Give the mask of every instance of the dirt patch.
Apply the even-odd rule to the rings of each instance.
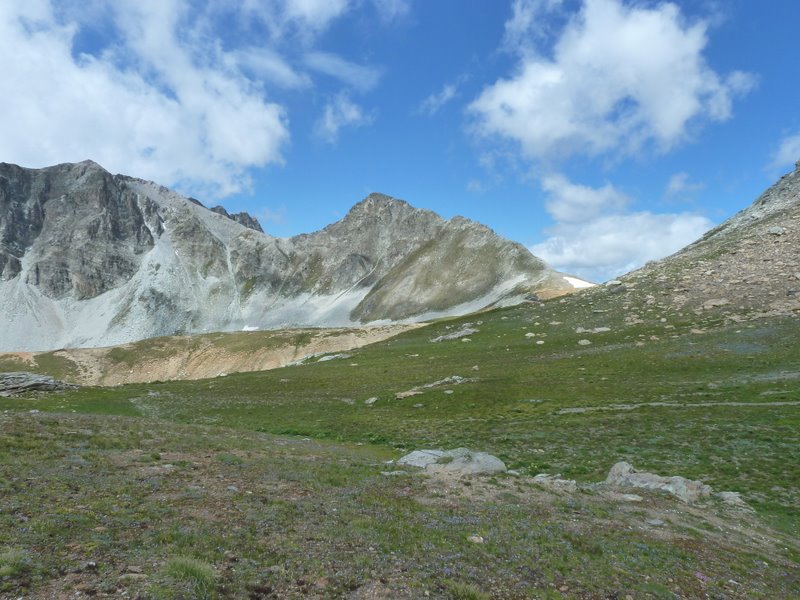
[[[71,378],[71,382],[86,385],[110,386],[131,383],[147,383],[159,381],[204,379],[233,373],[259,371],[279,368],[313,355],[346,351],[384,340],[419,326],[421,324],[405,324],[355,329],[314,329],[291,331],[292,335],[284,335],[279,331],[269,344],[242,349],[226,347],[213,335],[195,337],[190,345],[187,338],[164,338],[152,349],[130,345],[102,348],[60,350],[51,354],[72,362],[76,366],[77,375]],[[6,358],[24,361],[36,367],[37,357],[45,353],[0,353],[0,359]],[[119,349],[134,355],[122,360],[116,357]],[[302,336],[305,342],[296,344],[296,336]],[[245,340],[249,334],[244,333],[234,334]]]

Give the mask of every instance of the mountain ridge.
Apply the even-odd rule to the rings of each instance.
[[[571,292],[574,286],[520,245],[500,238],[491,229],[463,218],[446,219],[384,194],[373,193],[352,207],[344,218],[318,231],[279,239],[252,225],[249,214],[238,219],[223,210],[212,210],[159,184],[124,175],[113,175],[91,160],[35,169],[0,163],[0,309],[0,350],[38,350],[120,344],[154,336],[215,331],[296,326],[345,326],[388,321],[412,321],[476,310],[501,302],[521,302],[529,293],[545,297]],[[458,265],[458,276],[443,276],[443,258]]]

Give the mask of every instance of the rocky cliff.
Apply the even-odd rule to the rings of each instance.
[[[546,297],[573,291],[571,283],[519,245],[502,239],[487,228],[462,218],[448,220],[390,197],[374,193],[354,207],[345,218],[317,232],[280,240],[263,233],[257,221],[244,213],[229,215],[222,206],[211,209],[154,183],[111,173],[91,161],[37,169],[0,164],[0,351],[33,350],[118,344],[154,336],[211,331],[299,326],[339,326],[390,320],[418,320],[479,309],[495,303],[519,301],[531,292]]]

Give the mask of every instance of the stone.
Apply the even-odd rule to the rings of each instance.
[[[581,346],[586,346],[591,345],[592,342],[590,340],[586,339],[580,339],[582,340],[578,340],[577,344]]]
[[[741,498],[741,494],[739,492],[725,491],[714,493],[714,497],[718,499],[728,506],[739,510],[752,511],[752,508]]]
[[[457,331],[448,334],[444,334],[431,339],[431,343],[438,343],[443,341],[447,341],[465,338],[473,334],[478,333],[479,330],[474,328],[465,326],[461,329]]]
[[[562,479],[560,474],[552,475],[542,473],[537,475],[533,478],[533,482],[543,486],[561,491],[574,492],[577,490],[577,484],[575,480]]]
[[[397,465],[421,468],[430,473],[449,473],[461,475],[490,474],[503,473],[507,471],[505,464],[498,458],[488,453],[472,451],[466,448],[458,448],[453,450],[416,450],[406,455],[397,461]]]
[[[483,544],[485,541],[483,537],[478,535],[472,535],[467,537],[467,541],[477,544]]]
[[[377,402],[378,398],[376,397],[370,397],[364,401],[364,404],[368,406],[374,405]]]
[[[0,373],[0,397],[7,397],[21,394],[33,391],[44,391],[48,392],[69,390],[70,389],[77,389],[79,386],[60,381],[50,376],[26,372],[8,372],[6,373]]]
[[[689,480],[679,476],[665,477],[651,473],[638,471],[627,462],[618,462],[611,469],[604,484],[611,486],[655,490],[668,492],[687,504],[709,496],[712,492],[712,488],[699,481]]]
[[[783,227],[777,226],[773,226],[773,227],[768,228],[767,233],[771,235],[779,236],[783,235],[786,231]]]

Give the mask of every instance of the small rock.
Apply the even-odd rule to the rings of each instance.
[[[129,572],[131,573],[125,573],[119,576],[117,581],[122,584],[145,580],[149,577],[145,574],[141,573]]]
[[[659,527],[659,526],[663,526],[665,523],[663,520],[659,519],[649,519],[646,521],[648,525]]]
[[[238,492],[238,490],[237,486],[233,485],[231,485],[227,487],[227,490],[231,492]]]
[[[413,405],[414,408],[420,408],[424,407],[424,404],[420,403],[418,403]]]
[[[467,537],[467,540],[472,543],[479,544],[483,544],[485,541],[483,537],[478,535],[472,535]]]
[[[624,501],[631,502],[639,502],[644,501],[642,497],[636,494],[622,494],[620,498]]]
[[[582,340],[578,340],[577,344],[581,346],[586,346],[591,345],[592,342],[590,340],[586,339],[580,339]]]
[[[782,227],[778,226],[773,226],[773,227],[768,228],[767,233],[771,235],[780,236],[784,234],[786,230]]]
[[[568,480],[560,478],[560,474],[552,475],[542,473],[537,475],[533,478],[533,482],[546,487],[568,492],[574,492],[577,488],[576,480]]]
[[[475,365],[470,369],[473,371],[479,371],[480,369],[479,365]],[[797,278],[800,279],[800,277]]]
[[[378,399],[377,397],[370,397],[364,401],[364,404],[370,406],[376,403]]]

